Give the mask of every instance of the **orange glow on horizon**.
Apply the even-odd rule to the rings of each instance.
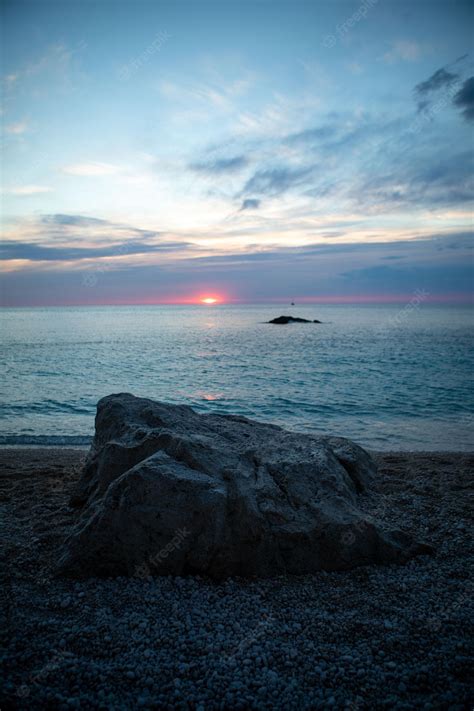
[[[208,305],[212,305],[218,303],[219,303],[219,299],[217,297],[213,297],[209,296],[208,297],[204,297],[200,299],[200,303]]]

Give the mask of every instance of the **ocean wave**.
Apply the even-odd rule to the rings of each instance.
[[[68,435],[24,435],[0,435],[0,446],[4,447],[9,446],[38,446],[61,447],[89,447],[92,441],[92,436]]]
[[[12,414],[35,413],[43,414],[54,413],[68,413],[88,415],[95,413],[95,404],[88,407],[81,405],[77,405],[72,402],[62,402],[50,399],[40,401],[18,404],[11,404],[2,406],[0,413],[0,418],[5,418]]]

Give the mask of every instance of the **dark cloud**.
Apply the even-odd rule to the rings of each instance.
[[[260,194],[274,196],[280,195],[306,181],[314,171],[314,167],[302,167],[298,168],[282,167],[258,170],[246,183],[240,195],[250,194]]]
[[[436,239],[438,243],[437,249],[438,251],[449,250],[460,250],[472,252],[474,244],[474,233],[468,231],[466,232],[461,232],[455,233],[448,238],[443,238],[443,235],[433,235],[433,239]]]
[[[455,106],[461,108],[464,118],[468,121],[474,121],[474,76],[467,79],[463,84],[461,88],[454,97],[453,102]]]
[[[98,234],[104,237],[104,228],[108,233],[107,238],[109,242],[123,242],[127,240],[139,242],[145,242],[164,238],[164,233],[131,226],[93,217],[70,214],[46,214],[38,217],[35,224],[36,232],[44,235],[43,241],[51,243],[74,239],[77,243],[85,240],[89,242],[94,234],[94,227],[98,230]]]
[[[242,155],[229,158],[223,158],[201,163],[192,163],[189,167],[194,171],[212,174],[234,173],[240,170],[246,166],[248,162],[247,158]]]
[[[415,86],[415,92],[419,95],[423,95],[450,85],[459,80],[459,75],[449,72],[443,67],[438,70],[427,79],[426,81],[422,82]]]
[[[89,226],[106,225],[111,223],[105,220],[95,218],[76,215],[58,214],[54,214],[50,215],[43,215],[40,221],[44,224],[49,224],[69,226],[82,226],[86,227]]]
[[[418,289],[426,289],[432,297],[454,293],[465,299],[472,282],[466,241],[466,251],[439,252],[437,248],[468,238],[466,233],[445,235],[434,235],[402,242],[357,243],[325,245],[317,244],[291,248],[275,246],[267,252],[206,256],[163,261],[161,265],[151,264],[132,265],[123,261],[114,268],[97,272],[97,281],[93,287],[83,282],[89,266],[60,269],[44,265],[38,270],[11,271],[3,275],[3,302],[5,306],[102,303],[135,303],[165,300],[202,292],[204,286],[247,301],[266,301],[277,296],[282,299],[304,296],[331,296],[351,298],[360,294],[378,301],[382,295],[411,295]],[[387,269],[382,257],[396,254],[405,255],[406,260]]]
[[[427,109],[430,104],[435,93],[442,89],[448,90],[461,79],[459,75],[450,71],[446,67],[442,67],[435,72],[426,80],[416,85],[414,90],[417,101],[418,111],[423,111]]]
[[[191,247],[191,243],[175,242],[164,242],[160,244],[150,244],[138,242],[125,242],[100,248],[90,247],[51,247],[33,243],[10,241],[3,241],[0,247],[0,259],[8,261],[9,260],[23,259],[33,261],[73,261],[109,257],[109,258],[135,254],[170,252]]]
[[[248,198],[244,200],[243,200],[242,204],[239,211],[258,209],[261,203],[261,201],[257,199]]]
[[[423,237],[413,238],[403,243],[404,254],[393,255],[395,249],[400,250],[400,242],[385,242],[326,244],[317,243],[294,247],[288,246],[279,246],[263,250],[255,245],[257,251],[233,254],[203,256],[181,261],[180,266],[188,265],[192,271],[199,265],[199,271],[207,268],[210,272],[220,265],[235,268],[245,265],[264,262],[293,264],[298,270],[302,262],[314,260],[333,260],[335,270],[340,260],[345,258],[352,267],[353,263],[392,259],[427,260],[428,255],[436,253],[441,249],[461,249],[469,255],[472,251],[474,232],[459,232],[450,234],[435,233]],[[384,270],[391,268],[383,265]]]
[[[364,293],[368,289],[382,294],[387,293],[415,293],[419,290],[424,290],[431,295],[436,294],[442,295],[455,292],[469,294],[472,289],[472,267],[468,264],[436,265],[420,264],[401,267],[392,267],[385,265],[375,265],[370,267],[352,270],[345,272],[340,275],[350,283],[355,291]]]

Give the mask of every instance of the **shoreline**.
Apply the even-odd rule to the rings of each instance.
[[[131,578],[71,580],[54,577],[54,567],[64,539],[77,517],[66,505],[87,453],[88,447],[0,447],[4,551],[2,555],[7,647],[2,707],[23,709],[68,708],[115,709],[119,708],[222,709],[343,709],[396,708],[469,709],[473,700],[469,677],[472,655],[473,586],[469,579],[474,556],[469,532],[473,486],[474,455],[466,453],[378,452],[380,503],[375,513],[388,525],[402,528],[435,547],[435,555],[417,557],[404,566],[366,566],[343,572],[263,579],[232,579],[220,584],[200,578]]]
[[[380,449],[372,448],[356,442],[357,444],[374,457],[382,457],[387,455],[416,456],[474,456],[474,446],[470,449],[438,449],[434,450],[424,449],[412,449],[408,450],[400,449]],[[31,450],[39,449],[39,451],[62,452],[69,450],[89,451],[93,437],[89,444],[65,444],[61,445],[41,444],[34,443],[28,444],[4,444],[0,443],[0,452]],[[324,436],[319,433],[315,433],[315,436]],[[329,434],[326,436],[339,436]]]

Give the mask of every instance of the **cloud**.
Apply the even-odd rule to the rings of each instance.
[[[284,167],[279,167],[259,170],[247,181],[241,193],[243,195],[251,193],[275,196],[283,194],[292,188],[305,182],[313,172],[313,167],[301,167],[295,168],[282,166]]]
[[[419,112],[424,111],[428,108],[439,90],[444,90],[448,93],[460,79],[459,75],[448,70],[446,65],[436,71],[426,80],[421,82],[415,86],[414,91],[417,102]]]
[[[262,245],[255,245],[256,251],[197,257],[192,254],[178,260],[171,256],[157,264],[148,259],[139,264],[117,259],[99,273],[96,287],[84,286],[82,274],[91,267],[81,263],[59,266],[47,260],[41,265],[30,264],[27,269],[7,271],[4,275],[4,304],[12,306],[75,303],[148,303],[192,298],[203,291],[203,287],[239,297],[245,301],[258,301],[323,298],[351,301],[359,296],[374,301],[409,297],[418,289],[427,289],[432,297],[450,295],[464,300],[472,286],[472,273],[468,267],[469,254],[467,240],[464,250],[439,251],[439,247],[464,240],[467,235],[452,233],[448,235],[427,235],[422,239],[410,239],[402,243],[398,241],[325,245],[317,244],[300,247],[278,247],[274,245],[262,252]],[[390,266],[382,258],[396,254],[405,257],[402,263],[396,262],[390,270],[380,268]]]
[[[467,79],[463,84],[461,88],[454,97],[453,102],[455,106],[461,108],[464,118],[468,121],[474,121],[474,76]]]
[[[419,291],[425,291],[430,294],[457,293],[467,296],[472,290],[472,269],[469,264],[433,265],[424,263],[399,267],[392,267],[385,265],[379,265],[342,272],[340,275],[352,285],[350,290],[364,293],[368,290],[380,293],[415,293]]]
[[[83,40],[74,46],[68,47],[62,43],[53,44],[46,48],[45,52],[19,67],[4,77],[5,85],[11,90],[15,88],[20,89],[28,84],[32,86],[33,82],[37,83],[39,77],[48,81],[50,87],[57,87],[59,79],[63,86],[72,86],[72,79],[79,75],[74,60],[87,46],[86,42]]]
[[[420,83],[415,86],[415,91],[418,95],[422,96],[433,91],[436,91],[446,86],[449,86],[459,80],[459,75],[449,72],[444,66],[432,74],[427,80]]]
[[[261,201],[257,199],[254,199],[248,198],[244,200],[243,200],[242,204],[240,208],[240,211],[258,209],[261,203]]]
[[[96,162],[86,162],[84,163],[79,163],[73,164],[63,167],[62,171],[68,174],[77,176],[92,177],[116,174],[121,171],[118,166],[106,163]]]
[[[68,246],[74,243],[77,246],[109,246],[113,244],[131,240],[139,242],[152,242],[163,239],[166,235],[162,232],[142,229],[128,225],[88,216],[69,214],[48,214],[36,215],[29,218],[18,218],[11,221],[12,227],[9,231],[5,231],[5,240],[34,242],[35,244],[52,245],[64,245]]]
[[[433,161],[432,163],[414,167],[410,179],[410,197],[412,201],[430,205],[471,203],[474,190],[474,155],[470,150]]]
[[[414,205],[418,208],[424,206],[430,208],[448,205],[470,204],[474,188],[474,156],[470,150],[460,153],[438,157],[434,155],[419,162],[410,159],[406,162],[401,162],[388,172],[367,179],[365,183],[358,185],[354,192],[354,198],[369,204],[382,204],[386,210],[388,205],[397,206]]]
[[[200,163],[193,163],[189,166],[193,171],[215,174],[234,173],[240,170],[246,166],[248,162],[245,156],[240,155],[230,158],[223,158],[208,162]]]
[[[301,159],[308,155],[308,149],[315,152],[324,162],[324,174],[326,175],[336,167],[335,156],[340,152],[342,161],[347,163],[349,158],[349,151],[359,152],[362,147],[369,148],[374,146],[379,139],[387,140],[387,135],[396,134],[402,127],[402,121],[397,117],[382,117],[373,115],[366,111],[360,113],[348,112],[341,113],[329,112],[325,118],[325,122],[320,125],[287,135],[282,142],[295,150],[300,149]],[[353,153],[351,157],[356,157]]]
[[[382,215],[395,208],[402,216],[404,210],[415,211],[429,207],[466,204],[471,184],[465,169],[469,157],[453,151],[441,121],[432,121],[420,115],[414,123],[413,114],[402,116],[365,111],[357,112],[344,111],[321,114],[318,123],[278,136],[268,136],[264,145],[257,140],[245,143],[245,155],[252,155],[252,172],[245,174],[240,188],[224,196],[230,200],[240,199],[235,216],[245,210],[243,201],[256,199],[264,201],[273,214],[280,210],[281,203],[266,201],[267,196],[273,198],[285,195],[285,201],[299,201],[299,216],[308,218],[332,210],[336,204],[340,210],[366,216]],[[435,102],[432,116],[443,108],[449,109],[457,86],[453,83],[453,91],[439,96],[436,88],[450,81],[447,67],[443,67],[444,72],[427,75],[426,81],[420,83],[420,96],[433,97]],[[259,213],[252,214],[249,209],[248,216],[254,220],[256,232],[262,231]],[[437,174],[439,164],[447,171],[445,176]],[[278,228],[284,224],[285,218],[281,212]],[[439,149],[433,154],[433,142],[437,143]]]
[[[245,76],[240,76],[232,81],[220,75],[218,71],[212,70],[208,81],[189,83],[174,82],[169,80],[161,81],[158,88],[161,94],[168,100],[182,105],[184,113],[189,115],[190,110],[197,119],[206,120],[216,112],[220,113],[230,113],[236,109],[236,102],[246,94],[255,81],[255,77],[252,72],[247,72]]]
[[[0,259],[5,261],[16,260],[43,261],[74,261],[88,259],[110,258],[149,253],[172,252],[190,247],[192,243],[176,242],[164,242],[157,244],[149,244],[136,241],[130,241],[99,248],[91,247],[52,247],[31,242],[3,241],[0,247]]]
[[[314,128],[306,129],[302,131],[288,135],[285,140],[290,145],[304,144],[317,142],[321,142],[327,139],[333,138],[337,133],[337,129],[335,125],[326,124],[328,125],[319,126]]]
[[[25,185],[11,188],[5,192],[9,194],[19,196],[28,196],[50,192],[52,191],[52,188],[46,186],[34,185]]]
[[[398,60],[405,61],[415,61],[421,54],[421,49],[420,45],[413,41],[405,40],[399,40],[391,44],[392,45],[391,49],[386,53],[383,56],[384,61],[388,63],[393,63]]]
[[[41,215],[40,221],[44,224],[68,225],[79,226],[111,225],[112,223],[102,219],[76,215],[58,214],[52,214],[50,215]]]
[[[10,124],[5,127],[5,131],[10,134],[16,135],[20,135],[24,133],[28,130],[28,124],[25,120],[17,123]]]
[[[363,67],[359,62],[354,61],[347,64],[347,67],[350,72],[355,75],[359,75],[363,73],[364,72],[364,68]]]
[[[77,239],[114,239],[118,240],[133,237],[143,240],[151,240],[164,237],[164,233],[154,230],[148,230],[103,219],[88,216],[56,213],[58,214],[43,214],[30,223],[30,229],[36,229],[39,234],[50,238],[70,240],[72,235]]]
[[[149,230],[88,216],[57,213],[14,220],[12,229],[5,231],[5,237],[0,250],[0,258],[6,261],[23,260],[34,262],[81,262],[81,260],[96,260],[99,265],[102,259],[110,260],[109,267],[122,268],[124,263],[137,262],[136,255],[150,255],[143,258],[147,262],[151,255],[167,255],[167,260],[173,253],[173,258],[179,259],[186,255],[200,253],[200,247],[184,235],[172,235],[154,230]]]

